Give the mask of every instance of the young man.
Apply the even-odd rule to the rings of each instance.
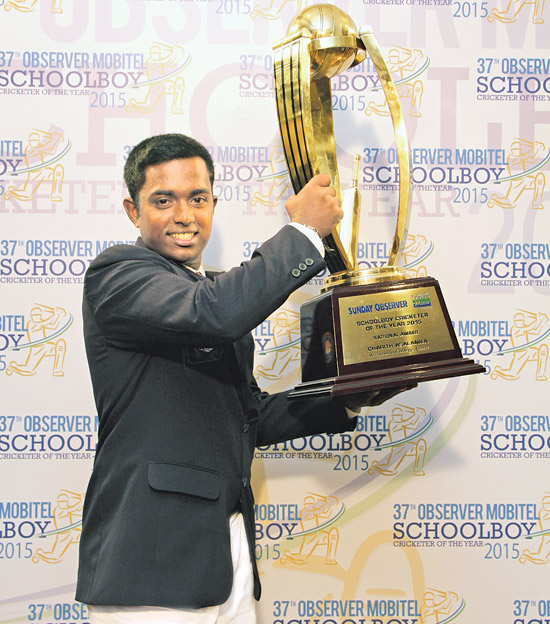
[[[250,260],[229,271],[202,278],[202,253],[209,240],[217,198],[212,195],[214,169],[209,153],[203,146],[185,135],[169,134],[145,139],[130,152],[125,169],[125,180],[131,197],[124,200],[126,212],[141,234],[134,246],[122,245],[109,248],[92,263],[85,277],[83,313],[86,348],[100,424],[95,463],[86,498],[81,541],[77,599],[90,605],[90,620],[97,624],[123,622],[254,623],[254,599],[261,595],[254,555],[254,511],[249,476],[254,447],[321,432],[339,432],[354,429],[355,422],[342,399],[288,401],[286,393],[270,395],[261,392],[252,375],[254,347],[250,331],[282,305],[289,295],[325,267],[319,238],[331,232],[342,214],[328,175],[317,176],[285,205],[292,222],[259,247]],[[380,403],[394,392],[370,394],[363,402]]]

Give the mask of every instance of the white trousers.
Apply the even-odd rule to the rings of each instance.
[[[253,595],[253,576],[252,569],[242,514],[236,513],[230,517],[230,531],[234,578],[232,591],[227,601],[221,605],[196,609],[187,609],[158,607],[108,606],[88,605],[90,624],[251,624],[256,624],[255,603]]]

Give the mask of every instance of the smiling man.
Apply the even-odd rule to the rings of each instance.
[[[212,185],[206,162],[199,156],[188,158],[178,158],[170,161],[148,166],[144,183],[135,200],[128,198],[124,200],[124,207],[130,219],[140,231],[143,242],[150,249],[165,257],[195,269],[199,269],[203,250],[208,242],[211,233],[214,210],[218,199],[212,195]]]
[[[332,231],[342,214],[328,175],[316,176],[297,194],[285,203],[291,222],[258,248],[250,260],[228,271],[203,277],[202,254],[209,239],[217,200],[213,195],[214,166],[207,149],[185,135],[171,134],[148,138],[131,150],[125,168],[125,180],[130,196],[123,201],[126,212],[141,234],[135,245],[111,246],[93,261],[84,280],[83,318],[86,350],[100,424],[95,462],[86,497],[81,538],[77,599],[88,604],[93,624],[136,623],[255,623],[254,602],[261,594],[254,554],[254,513],[249,474],[255,447],[322,432],[340,432],[354,429],[355,421],[341,398],[288,401],[286,392],[270,395],[261,392],[252,374],[254,346],[250,332],[285,302],[289,295],[325,267],[321,237]],[[365,403],[379,404],[394,392],[369,394]]]

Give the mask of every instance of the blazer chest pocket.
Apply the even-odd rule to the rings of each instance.
[[[167,463],[151,463],[148,467],[148,481],[152,489],[159,491],[180,493],[216,501],[219,497],[221,489],[221,476],[218,472],[193,466]]]
[[[220,360],[223,356],[223,349],[219,347],[213,347],[193,348],[189,347],[185,349],[185,356],[188,365],[199,365],[214,362]]]

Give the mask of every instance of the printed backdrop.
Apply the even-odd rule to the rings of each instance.
[[[412,146],[414,190],[405,264],[412,275],[439,279],[464,356],[483,363],[486,374],[427,383],[377,408],[363,410],[357,432],[338,436],[316,436],[257,450],[255,462],[257,556],[265,588],[259,608],[261,624],[431,624],[436,622],[520,624],[550,623],[550,420],[548,415],[550,250],[548,241],[550,202],[546,185],[550,167],[550,10],[543,0],[335,0],[358,24],[373,27],[399,91]],[[122,211],[124,161],[133,144],[152,134],[173,131],[189,133],[208,146],[217,165],[215,192],[220,199],[205,264],[223,270],[249,258],[254,249],[287,221],[283,203],[291,191],[278,135],[272,72],[272,45],[283,37],[293,15],[315,0],[0,0],[0,91],[3,123],[0,138],[0,386],[0,622],[87,623],[87,609],[73,600],[84,494],[96,444],[97,422],[83,346],[80,306],[83,273],[97,253],[118,242],[134,242],[137,233]],[[361,268],[385,264],[395,228],[398,183],[396,153],[390,118],[373,64],[367,61],[332,80],[332,97],[341,179],[349,185],[354,154],[361,155],[359,185],[363,204],[358,252]],[[269,392],[294,386],[299,380],[299,306],[320,291],[325,275],[314,279],[255,330],[257,378]]]

